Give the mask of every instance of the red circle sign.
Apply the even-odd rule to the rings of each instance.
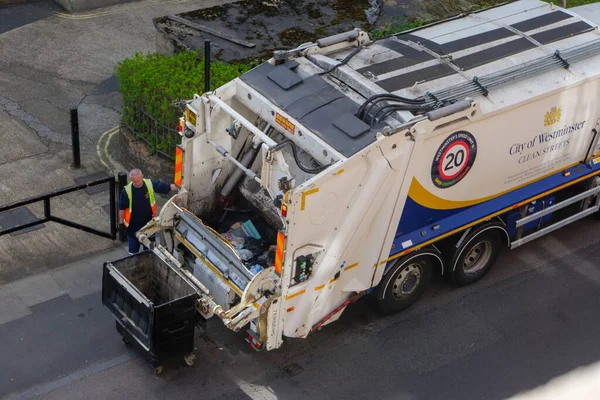
[[[468,174],[474,163],[477,152],[477,144],[473,135],[466,131],[457,131],[447,136],[438,149],[435,154],[431,169],[431,177],[432,181],[436,187],[443,189],[451,187],[458,183]]]
[[[438,170],[440,177],[446,180],[451,180],[460,174],[467,166],[470,155],[469,147],[466,142],[461,140],[453,143],[445,150],[441,158],[441,162],[439,163]]]

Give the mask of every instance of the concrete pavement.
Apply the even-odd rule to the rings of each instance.
[[[0,325],[31,314],[31,308],[50,300],[63,296],[67,296],[74,300],[96,292],[101,289],[101,280],[102,266],[104,262],[124,257],[128,255],[126,247],[123,246],[93,254],[90,258],[83,259],[60,267],[0,286]]]
[[[198,0],[142,1],[123,4],[83,13],[69,14],[59,11],[51,0],[0,8],[0,141],[0,206],[75,184],[77,179],[101,172],[113,175],[128,168],[127,162],[110,153],[120,119],[121,102],[114,70],[118,62],[139,52],[155,51],[154,30],[151,20],[155,17],[225,3],[217,0],[205,1]],[[50,270],[65,263],[118,245],[118,243],[53,223],[47,223],[44,228],[16,236],[0,236],[0,285],[33,274]],[[58,198],[52,205],[54,214],[104,231],[108,230],[108,191],[94,194],[76,193]],[[79,111],[82,169],[75,170],[69,166],[71,159],[69,111],[75,105]],[[44,211],[39,203],[24,210],[38,216]],[[8,216],[0,219],[6,223]]]

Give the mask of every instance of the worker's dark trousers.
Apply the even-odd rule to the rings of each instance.
[[[132,224],[127,228],[128,244],[128,250],[129,254],[135,254],[139,252],[142,246],[141,244],[135,235],[137,231],[143,227],[145,225],[136,225]]]

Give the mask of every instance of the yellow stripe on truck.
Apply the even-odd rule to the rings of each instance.
[[[301,211],[305,209],[306,197],[307,196],[318,192],[320,190],[317,188],[315,188],[302,193],[301,200],[301,205],[300,209]]]
[[[535,196],[505,208],[499,211],[481,218],[468,224],[462,226],[442,235],[399,253],[382,261],[378,262],[380,266],[390,261],[409,253],[420,249],[427,245],[435,242],[468,228],[476,225],[479,223],[500,215],[506,212],[520,207],[545,196],[570,186],[574,184],[594,176],[600,174],[600,171],[596,171],[592,173],[579,178],[559,186]]]
[[[286,300],[289,300],[299,296],[305,294],[306,290],[304,289],[300,291],[291,295],[288,295],[286,298]]]

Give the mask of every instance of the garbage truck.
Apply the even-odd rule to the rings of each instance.
[[[161,301],[189,298],[199,320],[217,317],[231,330],[247,332],[246,339],[255,350],[280,348],[285,338],[303,338],[338,319],[349,305],[366,294],[373,296],[384,313],[394,313],[409,307],[424,293],[434,273],[446,276],[457,286],[473,284],[489,273],[502,249],[514,249],[579,219],[599,215],[600,165],[600,8],[592,6],[583,14],[537,0],[521,0],[495,6],[375,40],[358,29],[275,52],[272,58],[223,86],[188,100],[180,124],[180,137],[175,160],[175,180],[182,190],[163,207],[159,215],[137,233],[152,254],[154,269],[171,271],[154,274],[157,285],[172,285],[171,275],[186,288],[179,292],[172,287]],[[152,320],[153,301],[133,284],[149,274],[133,279],[126,270],[136,263],[126,259],[106,263],[103,299],[121,326],[120,331],[138,331],[130,339],[145,341],[136,318],[143,303]]]

